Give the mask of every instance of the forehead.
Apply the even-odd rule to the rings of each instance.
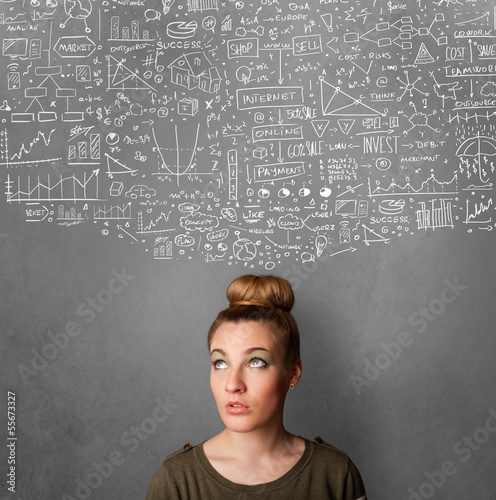
[[[256,346],[263,347],[271,351],[277,351],[282,348],[276,338],[270,325],[264,323],[252,321],[242,321],[238,323],[227,322],[222,323],[217,329],[213,337],[211,345],[211,350],[221,348],[227,352],[232,351],[243,350]]]

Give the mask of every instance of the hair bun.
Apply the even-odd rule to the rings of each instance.
[[[290,312],[294,304],[294,295],[290,284],[286,279],[271,275],[263,275],[259,276],[253,275],[244,275],[234,280],[229,286],[227,290],[227,297],[232,307],[240,305],[247,305],[262,306]]]

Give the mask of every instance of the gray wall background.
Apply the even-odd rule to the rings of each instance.
[[[365,130],[363,109],[357,112],[352,130],[338,128],[338,114],[324,114],[320,101],[319,68],[308,73],[292,71],[300,62],[288,54],[285,85],[290,85],[288,73],[305,89],[305,103],[331,122],[325,135],[326,161],[350,155],[361,165],[356,190],[349,194],[348,181],[334,182],[328,219],[336,228],[325,232],[337,253],[339,225],[351,219],[354,252],[348,251],[303,266],[304,253],[314,252],[316,233],[303,226],[294,234],[281,229],[273,241],[294,244],[302,236],[302,248],[279,260],[277,245],[248,263],[238,261],[232,250],[238,236],[230,229],[225,261],[209,262],[204,234],[192,229],[194,246],[173,246],[174,260],[153,260],[154,235],[143,236],[144,246],[138,242],[137,214],[143,200],[133,200],[133,220],[124,235],[114,219],[108,226],[94,215],[98,205],[66,196],[60,203],[84,213],[84,223],[59,228],[57,220],[36,222],[25,213],[31,196],[8,199],[7,178],[18,179],[22,188],[40,172],[43,178],[92,172],[91,164],[68,167],[69,126],[59,118],[68,103],[55,95],[42,100],[47,112],[56,97],[59,114],[50,146],[44,149],[39,131],[49,132],[54,122],[10,123],[13,112],[25,112],[32,103],[24,91],[44,79],[34,71],[48,65],[47,54],[34,61],[17,58],[23,43],[2,50],[0,121],[10,133],[11,158],[0,140],[0,282],[0,364],[1,408],[0,498],[30,500],[141,500],[152,476],[164,457],[189,441],[197,445],[223,429],[209,386],[210,363],[206,343],[207,330],[219,310],[226,306],[225,289],[234,278],[245,273],[266,273],[264,262],[276,262],[272,273],[287,277],[295,286],[296,302],[294,313],[301,330],[303,377],[287,398],[286,425],[289,431],[313,440],[317,435],[348,453],[360,469],[370,500],[466,499],[493,500],[496,489],[495,311],[495,238],[492,193],[494,173],[479,181],[455,151],[465,139],[489,135],[494,146],[494,111],[468,104],[455,121],[455,99],[494,100],[494,75],[457,78],[458,90],[439,86],[452,81],[443,73],[444,65],[463,68],[494,62],[478,59],[473,43],[453,36],[457,30],[487,29],[493,38],[495,13],[490,2],[408,2],[408,8],[388,13],[388,1],[378,2],[367,23],[392,22],[384,36],[393,37],[404,13],[413,17],[403,24],[425,29],[412,50],[377,46],[378,30],[370,40],[364,38],[367,26],[345,20],[350,6],[356,15],[373,2],[343,2],[333,11],[335,32],[330,32],[319,15],[334,5],[311,0],[309,11],[325,48],[300,63],[329,60],[326,92],[338,85],[335,70],[347,69],[359,83],[349,94],[369,96],[379,88],[397,95],[379,106],[383,118],[398,118],[399,152],[389,153],[387,144],[374,153],[354,148]],[[103,95],[105,105],[113,105],[112,121],[126,103],[115,104],[120,87],[110,83],[115,64],[106,66],[107,49],[121,43],[108,39],[108,24],[98,31],[100,7],[95,0],[89,21],[99,60],[59,58],[51,48],[52,65],[60,64],[68,75],[60,84],[74,87],[83,101],[70,97],[69,109],[84,114],[84,123],[101,135],[101,196],[110,199],[104,151],[141,172],[137,178],[123,177],[122,206],[132,201],[123,194],[134,185],[155,179],[156,199],[174,202],[168,195],[180,188],[205,187],[207,178],[162,183],[156,176],[162,166],[152,145],[120,143],[122,155],[111,152],[111,134],[94,115],[85,116],[89,96]],[[151,133],[151,119],[170,156],[174,124],[187,123],[179,132],[192,140],[201,120],[197,171],[205,175],[214,170],[209,146],[220,141],[222,155],[213,186],[226,166],[232,139],[214,136],[227,123],[248,122],[238,149],[240,161],[248,150],[252,167],[261,162],[241,142],[252,137],[254,122],[251,109],[225,115],[222,122],[205,125],[208,101],[223,97],[211,110],[217,114],[244,82],[233,79],[216,94],[177,89],[164,69],[154,69],[153,77],[165,75],[158,99],[170,114],[166,120],[136,107],[150,108],[150,91],[133,92],[135,114],[119,129],[120,135]],[[437,198],[445,195],[428,190],[429,171],[436,169],[437,181],[448,183],[457,169],[465,166],[453,204],[454,227],[422,228],[417,218],[420,199],[403,192],[409,225],[400,238],[400,225],[368,221],[377,211],[366,181],[406,181],[405,166],[420,171],[413,181]],[[187,2],[177,1],[168,16],[147,23],[143,11],[149,6],[163,13],[163,2],[148,0],[135,10],[112,1],[104,21],[116,11],[127,28],[134,18],[168,41],[165,27]],[[19,38],[42,40],[45,52],[53,23],[53,44],[60,36],[87,36],[83,21],[72,19],[62,28],[67,2],[58,2],[55,22],[47,21]],[[16,495],[7,491],[7,390],[16,393]],[[177,19],[198,19],[198,40],[220,37],[220,23],[231,14],[236,23],[245,12],[226,2],[229,8],[218,12],[216,32],[200,26],[209,11]],[[435,36],[448,36],[451,47],[465,47],[464,61],[447,60],[445,47],[424,31],[440,12],[447,16],[433,26]],[[345,193],[356,201],[370,200],[368,216],[336,212],[334,202]],[[263,208],[299,207],[308,203],[300,196],[281,201],[276,194],[285,182],[275,178],[269,195]],[[277,49],[272,60],[266,52],[256,63],[267,62],[267,68],[252,74],[277,87]],[[79,62],[101,72],[103,84],[75,79],[71,73]],[[355,53],[343,37],[352,30],[361,35],[358,66],[337,56]],[[365,244],[360,220],[380,234],[385,226],[392,241]],[[199,97],[198,117],[179,115],[177,99]],[[239,202],[227,199],[227,184],[224,178],[221,201],[213,209],[226,229],[230,227],[220,210]],[[145,69],[147,51],[124,54],[132,71]],[[249,187],[239,162],[240,225]],[[24,9],[32,16],[36,6],[0,1],[4,15]],[[8,165],[14,152],[34,148],[24,155],[35,167]],[[396,69],[383,72],[388,59],[366,59],[391,49]],[[166,225],[186,233],[178,207]],[[400,163],[406,154],[433,156],[439,151],[439,159]],[[305,139],[318,139],[309,120],[294,121],[302,124]],[[314,162],[314,191],[319,194],[317,158],[303,157],[304,166]],[[263,21],[266,32],[247,36],[269,43],[270,21]],[[167,52],[160,62],[164,66],[182,54],[180,49]],[[6,74],[19,72],[20,84],[9,89]],[[421,39],[435,59],[418,58]],[[232,76],[245,61],[232,58],[227,68]],[[404,81],[415,81],[419,73],[423,78],[409,96]],[[276,15],[278,6],[265,3],[261,16]],[[307,34],[302,24],[295,22],[290,37]],[[437,145],[414,148],[404,143],[424,140]],[[277,161],[279,142],[265,159],[264,163]],[[2,23],[2,40],[18,38]],[[309,178],[300,176],[292,185],[297,193]],[[428,123],[410,121],[417,107]],[[264,110],[266,123],[277,116],[277,108]],[[459,284],[458,296],[445,291],[448,283]],[[215,58],[219,69],[226,58],[224,47]],[[476,227],[469,235],[465,223],[471,214]],[[137,165],[136,152],[149,155],[149,161]],[[261,2],[246,3],[246,10],[251,16]],[[380,169],[385,156],[393,167],[388,173]],[[163,205],[154,205],[152,221],[161,215]],[[63,158],[59,163],[41,163],[53,155]],[[268,229],[266,217],[252,227]],[[407,77],[399,62],[406,53]],[[345,150],[331,149],[338,143],[345,143]],[[282,32],[288,22],[273,24]],[[378,88],[386,74],[389,86]],[[201,200],[203,216],[209,201]],[[440,85],[429,74],[434,68]],[[485,184],[473,191],[473,183]]]
[[[93,464],[107,461],[113,452],[124,461],[92,491],[90,499],[143,499],[149,480],[164,457],[188,441],[197,444],[223,429],[209,387],[209,361],[205,334],[216,313],[226,305],[225,290],[230,281],[242,273],[244,268],[194,262],[161,264],[143,259],[139,248],[97,238],[88,225],[83,238],[62,238],[57,230],[49,233],[40,226],[20,224],[11,213],[1,245],[2,307],[2,395],[8,390],[17,393],[17,497],[46,499],[75,497],[78,481],[99,483]],[[295,287],[296,301],[294,313],[301,329],[303,372],[301,383],[287,397],[286,427],[292,432],[311,439],[318,435],[348,452],[360,469],[370,498],[409,498],[409,487],[440,499],[490,498],[494,491],[495,400],[494,265],[495,238],[489,231],[468,239],[451,231],[393,241],[389,246],[373,247],[358,256],[351,253],[331,258]],[[77,312],[78,305],[107,288],[115,270],[134,277],[88,324]],[[59,333],[73,320],[82,328],[62,349],[44,351],[53,359],[23,382],[18,366],[32,367],[34,352],[41,353],[51,341],[48,332]],[[439,311],[445,280],[467,287],[420,334],[407,320],[423,306]],[[388,365],[382,345],[394,342],[402,331],[409,332],[412,342]],[[358,394],[349,378],[353,375],[364,377],[366,360],[384,367]],[[445,461],[452,461],[451,476],[429,478],[425,474],[440,471]],[[153,424],[153,416],[162,418],[164,411],[156,412],[157,399],[170,406],[167,420]],[[142,425],[147,439],[133,441],[131,432]],[[9,497],[2,472],[2,499]],[[282,265],[273,271],[282,275],[291,267]],[[6,468],[5,448],[2,455],[2,471]],[[462,443],[471,438],[474,450]],[[6,419],[6,402],[1,413]]]

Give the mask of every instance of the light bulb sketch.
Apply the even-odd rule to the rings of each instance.
[[[319,235],[315,238],[315,242],[316,252],[317,257],[320,257],[327,246],[328,242],[327,237],[324,235]]]
[[[167,15],[170,10],[171,6],[174,4],[175,0],[162,0],[163,8],[163,14],[166,15]]]

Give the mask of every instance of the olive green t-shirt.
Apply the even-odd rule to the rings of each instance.
[[[304,438],[305,450],[299,461],[283,476],[268,483],[253,485],[238,484],[230,481],[216,471],[205,456],[202,444],[193,446],[189,443],[166,458],[155,473],[149,485],[146,500],[243,500],[247,499],[278,500],[365,500],[365,489],[359,472],[346,453],[335,448],[318,437],[313,442]]]

